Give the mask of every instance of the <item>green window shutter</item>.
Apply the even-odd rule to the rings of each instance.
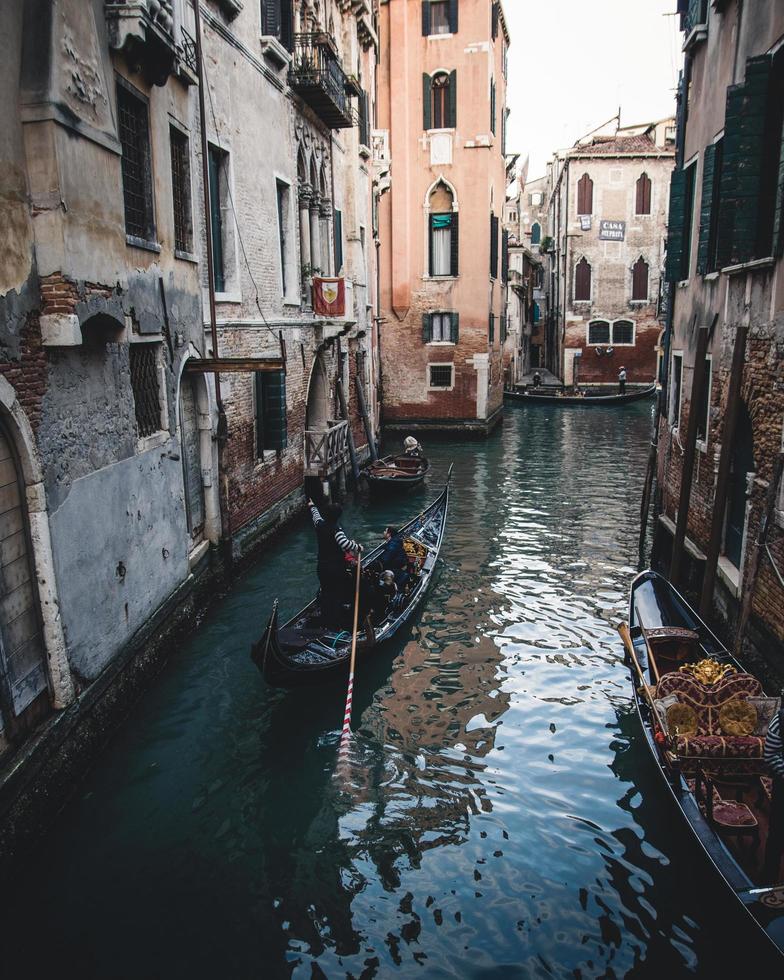
[[[492,6],[492,36],[493,40],[497,39],[499,26],[499,4],[495,1]]]
[[[490,343],[493,343],[494,339],[495,316],[492,312],[489,314],[488,327],[488,338]]]
[[[450,29],[453,34],[458,33],[458,0],[450,0],[449,9],[449,15]]]
[[[429,0],[422,0],[422,35],[427,36],[431,33],[431,27],[430,4]]]
[[[280,450],[287,447],[286,387],[284,371],[266,372],[255,372],[257,455],[261,456],[264,450]]]
[[[431,78],[427,73],[423,73],[423,129],[428,130],[432,128],[431,122],[432,114],[432,108],[431,89],[432,87]]]
[[[494,135],[496,131],[496,88],[495,81],[491,79],[490,100],[490,125],[491,131]]]
[[[208,154],[208,166],[211,232],[213,261],[214,288],[216,292],[225,292],[225,281],[223,257],[221,204],[220,195],[220,179],[221,151],[213,147],[209,147]]]
[[[434,215],[430,214],[428,221],[428,271],[431,277],[434,273],[433,235],[434,223]]]
[[[784,254],[784,118],[782,124],[782,131],[780,135],[780,149],[774,218],[773,245],[773,253],[777,256]]]
[[[497,217],[491,213],[490,220],[490,272],[491,278],[496,279],[498,276],[498,270],[499,222]]]
[[[449,75],[448,102],[448,111],[447,128],[456,128],[456,115],[457,87],[456,78],[457,74],[456,70],[452,70]]]
[[[424,343],[429,343],[432,338],[432,327],[431,314],[424,313],[422,317],[422,338]]]
[[[342,219],[342,212],[337,209],[334,212],[333,222],[334,238],[334,250],[335,274],[338,276],[343,265],[343,242]]]
[[[712,205],[714,194],[714,184],[716,153],[716,144],[710,144],[705,148],[703,162],[702,190],[701,195],[701,208],[697,264],[697,273],[704,274],[708,271]]]
[[[255,372],[254,378],[255,388],[255,410],[256,432],[256,454],[257,458],[262,457],[265,446],[265,424],[266,420],[264,410],[265,395],[264,376],[264,372]]]
[[[503,228],[502,233],[502,249],[501,262],[502,280],[505,285],[508,281],[509,277],[509,261],[508,246],[509,234],[507,230]]]
[[[745,95],[745,85],[728,86],[725,113],[725,124],[723,166],[720,182],[719,195],[719,225],[717,251],[717,262],[719,268],[730,264],[733,250],[733,232],[736,207],[736,189],[740,148],[740,123]]]
[[[455,312],[450,313],[451,322],[450,327],[451,325],[450,339],[453,344],[457,344],[459,337],[459,313]]]
[[[455,277],[459,275],[459,213],[453,212],[451,216],[452,220],[451,225],[451,263],[450,274]]]
[[[672,172],[671,182],[667,240],[666,279],[671,282],[677,282],[681,277],[681,271],[683,263],[684,243],[684,213],[686,194],[686,172],[682,170],[676,170]]]

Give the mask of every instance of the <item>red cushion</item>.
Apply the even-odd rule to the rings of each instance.
[[[687,758],[696,758],[719,759],[727,758],[736,759],[762,759],[765,739],[757,736],[731,736],[701,735],[679,735],[675,741],[677,755]]]

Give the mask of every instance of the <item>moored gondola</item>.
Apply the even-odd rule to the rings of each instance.
[[[351,630],[337,631],[323,626],[317,597],[281,627],[278,623],[278,604],[276,599],[268,625],[261,639],[252,648],[251,657],[268,683],[273,686],[286,688],[324,683],[333,679],[345,679],[348,673],[352,639]],[[401,528],[400,532],[414,569],[407,593],[399,596],[380,620],[365,625],[357,637],[360,662],[363,654],[394,636],[412,617],[422,601],[433,576],[444,535],[448,510],[450,467],[446,485],[437,499],[419,515]],[[363,558],[363,564],[371,566],[384,549],[382,543]]]
[[[371,490],[380,491],[409,489],[422,484],[430,468],[429,460],[421,456],[413,456],[406,454],[383,457],[369,464],[363,471]]]
[[[517,401],[540,404],[550,404],[560,406],[594,406],[598,405],[611,406],[627,404],[652,397],[656,391],[656,386],[652,385],[644,389],[626,392],[622,394],[601,394],[587,393],[579,395],[565,395],[554,392],[546,393],[532,389],[525,390],[507,389],[504,393],[504,399],[511,401]]]
[[[771,781],[762,755],[769,721],[780,708],[780,699],[765,696],[759,681],[743,669],[672,585],[659,574],[648,570],[636,577],[631,586],[628,633],[621,627],[632,684],[633,696],[646,742],[672,798],[726,888],[734,894],[780,955],[784,956],[784,878],[781,856],[767,850],[771,809]]]

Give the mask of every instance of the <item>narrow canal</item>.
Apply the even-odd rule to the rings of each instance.
[[[426,443],[434,465],[426,489],[401,501],[349,504],[344,521],[347,531],[370,544],[388,522],[401,521],[439,491],[449,463],[455,461],[452,504],[442,566],[424,611],[406,636],[359,667],[353,754],[347,777],[334,777],[343,689],[290,692],[267,690],[247,655],[277,594],[285,615],[315,590],[313,533],[304,519],[282,535],[214,608],[131,715],[51,832],[3,894],[4,965],[37,977],[51,970],[78,977],[501,977],[724,974],[728,953],[748,937],[697,857],[660,787],[634,723],[615,625],[625,615],[626,589],[635,571],[639,502],[648,446],[651,406],[620,409],[509,406],[501,429],[486,441]]]

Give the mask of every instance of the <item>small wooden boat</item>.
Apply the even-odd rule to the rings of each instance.
[[[370,463],[363,471],[372,490],[395,490],[415,487],[421,485],[430,467],[429,461],[423,457],[412,456],[405,454],[388,456]]]
[[[326,628],[321,622],[317,597],[280,628],[278,624],[278,601],[274,603],[270,619],[262,638],[252,648],[251,657],[269,685],[286,688],[321,683],[337,678],[345,681],[348,674],[352,635],[350,630],[338,631]],[[357,644],[358,656],[391,638],[410,620],[422,602],[433,575],[444,535],[448,510],[450,467],[446,485],[437,499],[418,516],[400,529],[406,551],[413,556],[416,569],[408,594],[392,604],[384,618],[359,632]],[[363,565],[371,565],[384,549],[383,543],[363,557]]]
[[[509,389],[504,391],[504,399],[512,401],[518,401],[541,404],[554,404],[559,406],[612,405],[623,405],[652,397],[656,391],[655,384],[644,389],[617,394],[586,393],[582,395],[564,395],[554,391],[545,392],[530,388],[526,390]]]
[[[672,585],[657,573],[648,570],[636,577],[631,586],[629,617],[630,627],[625,643],[634,700],[647,744],[674,802],[726,888],[730,890],[780,954],[784,957],[784,874],[780,857],[777,869],[764,868],[770,809],[771,781],[762,757],[767,727],[781,701],[765,697],[759,681],[743,669]]]

